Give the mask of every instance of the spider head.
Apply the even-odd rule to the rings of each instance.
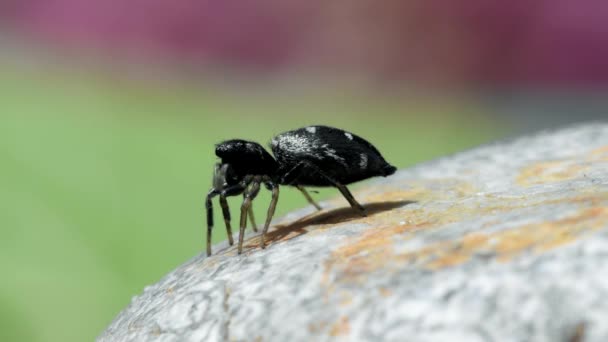
[[[242,180],[237,176],[235,174],[230,165],[231,164],[225,164],[217,163],[215,165],[213,177],[213,189],[220,191],[226,188],[231,185],[235,185]]]
[[[215,174],[220,176],[214,176],[214,186],[216,178],[224,178],[229,185],[237,183],[248,175],[264,175],[271,176],[275,174],[278,167],[277,163],[273,157],[258,143],[237,139],[228,140],[216,145],[215,153],[221,159],[221,163],[216,168]]]

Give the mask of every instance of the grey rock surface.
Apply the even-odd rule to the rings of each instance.
[[[354,194],[370,210],[369,218],[357,217],[341,197],[321,204],[327,209],[317,213],[311,207],[291,213],[273,224],[268,248],[258,249],[258,236],[249,236],[243,256],[224,243],[214,246],[215,256],[196,256],[135,297],[97,340],[103,341],[608,341],[608,123],[598,123],[567,128],[488,145],[401,171],[391,177],[374,181]]]

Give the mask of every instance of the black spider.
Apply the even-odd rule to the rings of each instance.
[[[330,186],[338,188],[350,205],[362,215],[366,215],[365,209],[353,197],[346,185],[375,176],[386,176],[394,174],[396,168],[386,162],[378,150],[371,144],[359,136],[340,129],[326,126],[316,125],[285,132],[274,137],[271,142],[271,147],[276,160],[259,143],[237,139],[224,141],[216,146],[215,153],[221,159],[221,163],[216,164],[213,180],[213,186],[206,198],[207,220],[207,255],[211,255],[211,239],[213,224],[213,209],[211,200],[214,196],[219,195],[230,246],[234,244],[230,224],[230,214],[226,197],[243,194],[244,198],[241,209],[238,252],[241,254],[245,227],[249,215],[254,231],[257,231],[250,202],[257,196],[262,183],[273,193],[261,237],[260,246],[265,248],[265,236],[274,213],[278,199],[280,185],[290,185],[299,189],[310,203],[320,210],[321,208],[305,190],[303,186],[324,187]]]

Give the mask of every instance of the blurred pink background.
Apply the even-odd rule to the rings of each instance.
[[[599,0],[569,1],[565,0],[463,1],[390,0],[312,1],[262,0],[241,1],[227,0],[176,0],[170,1],[148,0],[3,0],[0,17],[12,31],[40,41],[78,47],[87,47],[126,55],[141,54],[158,58],[201,63],[215,67],[236,67],[266,72],[277,72],[293,70],[310,70],[360,74],[385,79],[436,84],[483,85],[525,84],[554,86],[565,85],[605,85],[608,80],[608,2]]]

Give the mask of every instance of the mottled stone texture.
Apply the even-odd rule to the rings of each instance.
[[[224,244],[213,246],[217,254],[211,257],[197,256],[146,289],[102,332],[99,341],[506,341],[608,341],[608,145],[608,123],[598,123],[542,133],[482,147],[407,169],[389,178],[373,181],[354,194],[371,212],[367,219],[355,215],[341,197],[321,204],[327,209],[316,214],[310,207],[287,215],[273,226],[268,249],[260,250],[256,235],[247,240],[243,256]]]

